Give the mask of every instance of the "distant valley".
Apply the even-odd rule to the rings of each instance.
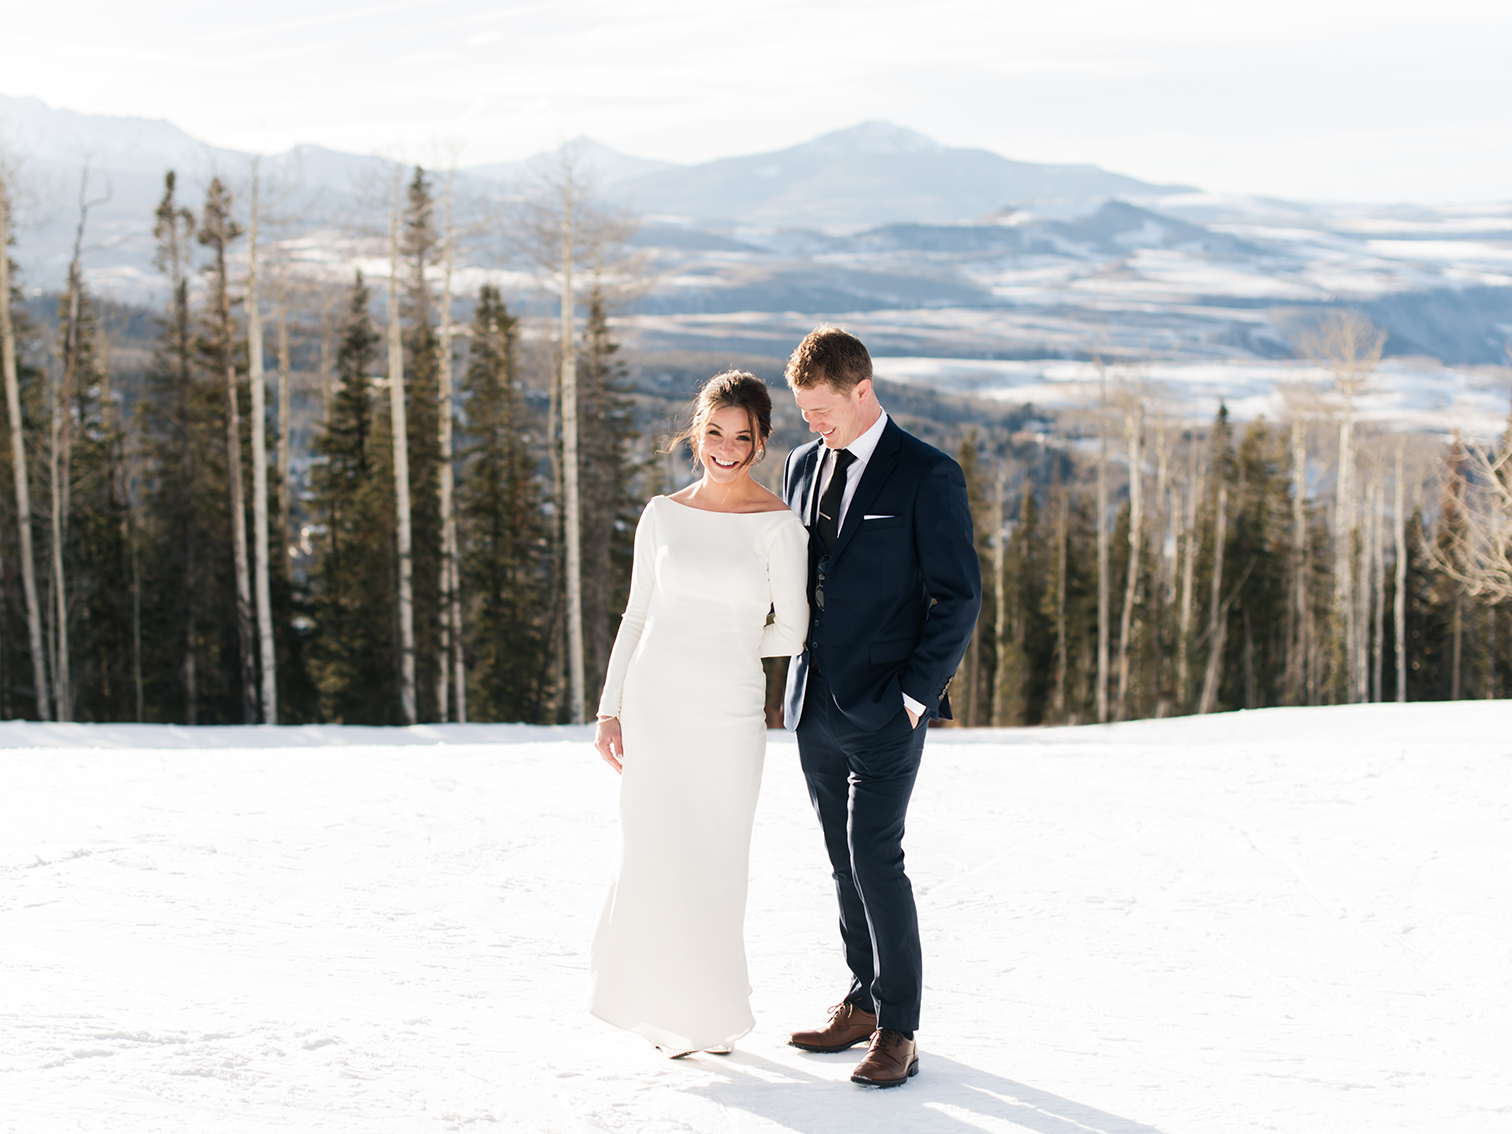
[[[1298,321],[1334,304],[1359,308],[1390,332],[1387,353],[1440,374],[1466,372],[1483,418],[1505,394],[1492,374],[1469,374],[1505,363],[1512,334],[1512,201],[1476,207],[1358,206],[1213,196],[1191,186],[1152,184],[1091,166],[1038,166],[982,151],[946,147],[916,132],[874,121],[781,151],[685,166],[632,157],[589,142],[577,143],[603,197],[640,216],[634,239],[650,279],[618,323],[638,352],[683,351],[778,357],[821,318],[841,322],[863,333],[879,357],[989,362],[1084,361],[1095,353],[1115,362],[1179,367],[1253,363],[1252,376],[1285,364]],[[92,211],[86,271],[95,288],[133,302],[149,301],[160,284],[151,263],[150,223],[167,167],[180,171],[192,202],[213,170],[244,184],[251,157],[203,145],[167,123],[82,116],[26,99],[0,99],[0,136],[43,199],[28,211],[17,254],[30,289],[57,289],[71,244],[79,170],[86,155],[109,197]],[[382,227],[377,195],[393,176],[388,160],[304,147],[262,159],[263,174],[282,189],[281,208],[301,219],[282,232],[288,251],[308,272],[345,276],[358,261],[371,273],[384,271],[365,244]],[[496,218],[486,237],[473,243],[462,279],[468,287],[491,277],[528,304],[537,293],[526,266],[509,251],[507,205],[527,190],[532,164],[515,162],[461,169],[458,192],[475,212]],[[894,366],[913,381],[944,383],[948,366]],[[1011,393],[1014,369],[999,367],[1001,393]]]

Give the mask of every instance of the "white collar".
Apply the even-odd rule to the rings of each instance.
[[[889,419],[885,410],[879,416],[876,422],[844,448],[850,452],[857,463],[863,465],[867,463],[874,452]]]

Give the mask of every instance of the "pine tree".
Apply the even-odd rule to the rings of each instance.
[[[390,441],[385,417],[375,411],[372,383],[381,338],[369,315],[370,294],[359,271],[351,291],[337,356],[337,385],[329,420],[313,446],[311,514],[322,529],[316,566],[312,572],[310,610],[315,625],[310,644],[310,669],[320,693],[322,719],[338,723],[403,724],[398,705],[398,647],[395,614],[396,563]]]
[[[536,694],[545,657],[541,605],[546,538],[541,491],[528,445],[527,420],[516,371],[517,320],[509,314],[495,286],[483,286],[473,317],[469,364],[465,375],[466,415],[465,473],[458,496],[463,530],[463,582],[468,601],[467,636],[469,717],[481,721],[534,721],[541,709]]]
[[[169,296],[142,397],[137,406],[136,432],[143,463],[144,491],[141,540],[142,610],[145,624],[156,629],[143,642],[144,693],[148,719],[199,724],[203,678],[210,663],[203,638],[207,627],[217,621],[212,569],[208,565],[221,524],[205,520],[225,511],[212,482],[210,456],[221,419],[214,380],[203,377],[199,364],[189,282],[192,247],[197,224],[191,211],[177,204],[175,174],[168,171],[154,229],[157,246],[154,264],[168,278]]]
[[[639,435],[634,428],[633,406],[627,395],[624,366],[618,359],[619,346],[613,339],[603,294],[596,286],[590,293],[587,318],[577,370],[582,552],[582,596],[585,684],[591,698],[601,689],[620,615],[627,600],[635,525],[644,501],[637,491],[638,467],[631,448]]]
[[[995,637],[995,610],[991,587],[986,587],[973,636],[969,643],[956,681],[952,688],[952,708],[957,724],[963,728],[991,724],[993,696],[992,691],[997,664],[997,647]],[[1001,525],[1000,519],[994,516],[988,499],[976,432],[972,431],[960,445],[957,457],[965,478],[981,575],[984,580],[991,580],[993,572],[990,541]]]
[[[126,509],[115,464],[120,439],[113,418],[106,361],[97,350],[97,315],[86,293],[81,296],[74,392],[69,412],[72,422],[69,469],[69,518],[63,551],[69,588],[68,609],[73,719],[101,721],[132,720],[136,715],[136,695],[133,671],[131,588],[121,576],[128,560]]]
[[[0,463],[0,512],[14,501],[14,510],[3,530],[3,571],[0,582],[8,596],[20,595],[23,600],[17,621],[6,618],[10,604],[0,604],[0,716],[16,716],[24,705],[33,719],[50,719],[49,685],[41,615],[42,598],[36,581],[37,519],[31,501],[40,497],[36,463],[28,460],[27,450],[41,451],[36,422],[42,421],[43,370],[27,361],[27,347],[38,333],[23,307],[16,266],[9,256],[14,239],[11,224],[11,171],[0,164],[0,362],[5,390],[4,414],[12,461]]]

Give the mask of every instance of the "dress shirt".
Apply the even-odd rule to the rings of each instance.
[[[875,450],[889,419],[884,411],[871,427],[845,447],[855,458],[847,472],[847,480],[843,494],[837,531],[843,530],[846,514],[869,461]],[[833,451],[825,448],[820,482],[813,497],[815,511],[832,479],[836,462],[832,455]],[[921,717],[925,715],[926,707],[905,693],[901,693],[903,703],[910,710]]]
[[[884,411],[872,426],[845,447],[855,458],[847,473],[847,479],[836,530],[843,530],[845,517],[870,458],[873,454],[888,421],[888,416]],[[836,464],[832,450],[825,447],[820,483],[814,498],[814,508],[830,486]]]

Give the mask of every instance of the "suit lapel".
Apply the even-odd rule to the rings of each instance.
[[[859,527],[883,486],[897,464],[897,452],[901,445],[901,431],[890,418],[859,483],[849,506],[838,538],[830,553],[832,563],[840,556]]]
[[[801,505],[800,516],[806,528],[811,527],[814,513],[814,495],[817,490],[819,462],[818,458],[821,451],[820,442],[813,442],[802,456],[798,472],[798,482],[795,488],[795,496],[799,496]]]

